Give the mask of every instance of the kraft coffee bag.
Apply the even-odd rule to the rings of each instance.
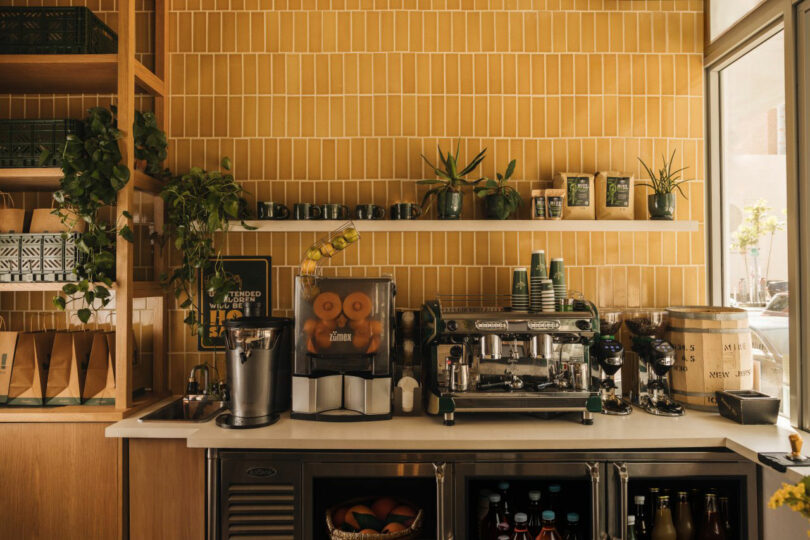
[[[12,369],[15,355],[19,332],[9,331],[0,331],[0,404],[6,403],[8,399],[8,392],[11,380]],[[0,322],[3,326],[5,322]],[[1,317],[0,321],[3,321]]]
[[[563,219],[591,220],[595,219],[594,175],[583,173],[570,173],[564,172],[555,174],[553,185],[554,189],[561,189],[565,191],[565,198],[563,208]]]
[[[50,358],[55,333],[51,331],[25,332],[20,334],[18,338],[8,395],[8,405],[40,406],[44,404],[44,398]]]
[[[95,332],[57,332],[54,338],[50,366],[46,388],[45,405],[77,405],[81,403],[82,391],[84,385],[86,371],[88,366],[92,343]]]
[[[115,401],[114,344],[115,336],[114,332],[100,332],[94,334],[82,396],[85,405],[114,405]]]
[[[610,171],[597,173],[595,180],[596,204],[596,218],[600,220],[633,220],[635,207],[634,202],[634,178],[632,174]]]

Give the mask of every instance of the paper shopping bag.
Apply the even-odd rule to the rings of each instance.
[[[44,404],[44,396],[50,357],[55,333],[51,331],[43,331],[39,332],[24,332],[19,335],[15,354],[14,363],[8,394],[8,405],[29,405],[40,406]]]
[[[93,338],[87,371],[82,396],[83,401],[85,405],[115,405],[114,345],[115,332],[100,332],[95,334]],[[111,342],[113,347],[109,347]]]
[[[19,332],[9,331],[0,331],[0,404],[6,403],[8,399],[8,393]]]
[[[77,405],[81,403],[82,392],[93,339],[96,332],[59,332],[54,336],[53,349],[46,388],[45,405]]]

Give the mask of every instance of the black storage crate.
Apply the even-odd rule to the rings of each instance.
[[[28,234],[0,234],[0,282],[69,282],[77,279],[73,270],[80,260],[80,252],[77,248],[78,233],[71,233],[64,236],[60,233],[30,233]]]
[[[117,52],[117,35],[86,7],[2,7],[0,11],[0,54],[76,54],[113,53]]]
[[[79,120],[65,119],[47,119],[45,120],[0,120],[0,168],[7,168],[16,167],[27,168],[40,166],[40,156],[45,149],[49,152],[48,158],[41,166],[46,167],[56,167],[61,165],[61,156],[68,133],[81,135],[83,123]]]

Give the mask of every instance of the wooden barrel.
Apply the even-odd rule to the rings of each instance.
[[[671,372],[671,386],[674,399],[687,407],[710,411],[717,411],[715,396],[716,390],[750,390],[753,386],[753,361],[751,339],[747,311],[734,308],[695,306],[693,307],[668,307],[669,319],[668,338],[676,352],[675,364]]]

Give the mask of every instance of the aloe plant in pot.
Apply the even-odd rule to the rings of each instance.
[[[515,188],[506,184],[514,172],[517,160],[513,159],[508,165],[504,174],[496,173],[497,180],[488,179],[481,185],[475,186],[474,191],[478,197],[484,199],[488,218],[504,220],[511,216],[519,207],[522,203],[522,198]]]
[[[638,158],[650,178],[650,183],[640,183],[638,184],[653,189],[654,193],[648,195],[648,208],[651,220],[673,220],[676,206],[675,189],[686,199],[687,198],[682,189],[681,185],[691,180],[680,180],[678,174],[687,169],[686,167],[673,171],[672,166],[675,154],[674,150],[669,160],[662,156],[662,167],[657,174],[642,160]]]
[[[421,206],[426,211],[429,207],[431,197],[435,195],[438,203],[438,219],[459,219],[462,211],[464,194],[462,190],[465,186],[474,186],[483,181],[483,177],[472,181],[465,178],[477,168],[485,157],[486,148],[478,154],[464,167],[459,170],[458,161],[460,150],[460,140],[454,156],[450,151],[445,156],[440,146],[438,149],[442,168],[437,168],[424,154],[420,155],[438,177],[437,179],[427,179],[418,181],[417,184],[433,186],[424,195]]]

